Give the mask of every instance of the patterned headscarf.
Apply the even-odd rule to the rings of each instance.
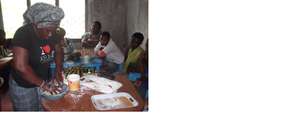
[[[42,28],[52,26],[57,26],[59,25],[61,20],[64,16],[64,13],[62,9],[58,7],[49,4],[43,3],[37,3],[33,5],[28,9],[26,11],[23,15],[24,20],[24,24],[28,24],[33,23],[37,24],[38,29],[39,28]]]

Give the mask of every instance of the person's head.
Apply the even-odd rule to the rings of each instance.
[[[102,45],[107,45],[110,39],[110,33],[105,31],[105,32],[102,33],[100,37],[101,46]]]
[[[46,38],[50,36],[54,33],[59,26],[61,20],[64,16],[64,13],[62,9],[58,7],[49,4],[43,3],[37,3],[33,5],[28,9],[26,11],[23,15],[25,24],[33,24],[39,36],[43,38]]]
[[[6,39],[6,35],[4,30],[0,29],[0,45],[3,45],[4,44]]]
[[[143,34],[139,32],[136,32],[132,35],[131,39],[131,43],[130,47],[134,49],[141,45],[144,39],[144,38]]]
[[[102,26],[100,22],[98,21],[94,21],[93,25],[92,26],[91,30],[93,34],[98,34],[101,30]]]

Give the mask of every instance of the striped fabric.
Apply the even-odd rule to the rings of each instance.
[[[31,88],[25,88],[21,86],[18,85],[14,79],[10,76],[9,83],[9,91],[13,106],[14,111],[43,111],[43,109],[41,103],[41,95],[39,92],[37,87]]]

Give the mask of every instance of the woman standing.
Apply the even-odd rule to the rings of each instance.
[[[62,65],[63,51],[61,47],[63,40],[64,35],[60,35],[55,33],[59,28],[60,20],[64,17],[64,13],[62,9],[49,4],[43,3],[36,3],[29,8],[23,15],[25,21],[23,26],[19,28],[16,32],[12,41],[13,62],[12,66],[12,70],[9,82],[10,88],[10,94],[13,104],[14,110],[19,111],[38,111],[42,110],[40,96],[38,89],[45,89],[49,91],[55,91],[50,89],[47,84],[47,79],[48,81],[50,77],[49,70],[49,62],[54,58],[56,65],[56,72],[55,77],[57,81],[62,81]]]

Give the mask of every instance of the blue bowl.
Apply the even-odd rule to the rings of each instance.
[[[63,92],[60,93],[55,95],[49,95],[41,91],[41,89],[39,89],[40,92],[43,97],[48,100],[57,100],[63,97],[64,97],[64,96],[68,91],[68,89],[67,85],[64,84],[63,87]]]

